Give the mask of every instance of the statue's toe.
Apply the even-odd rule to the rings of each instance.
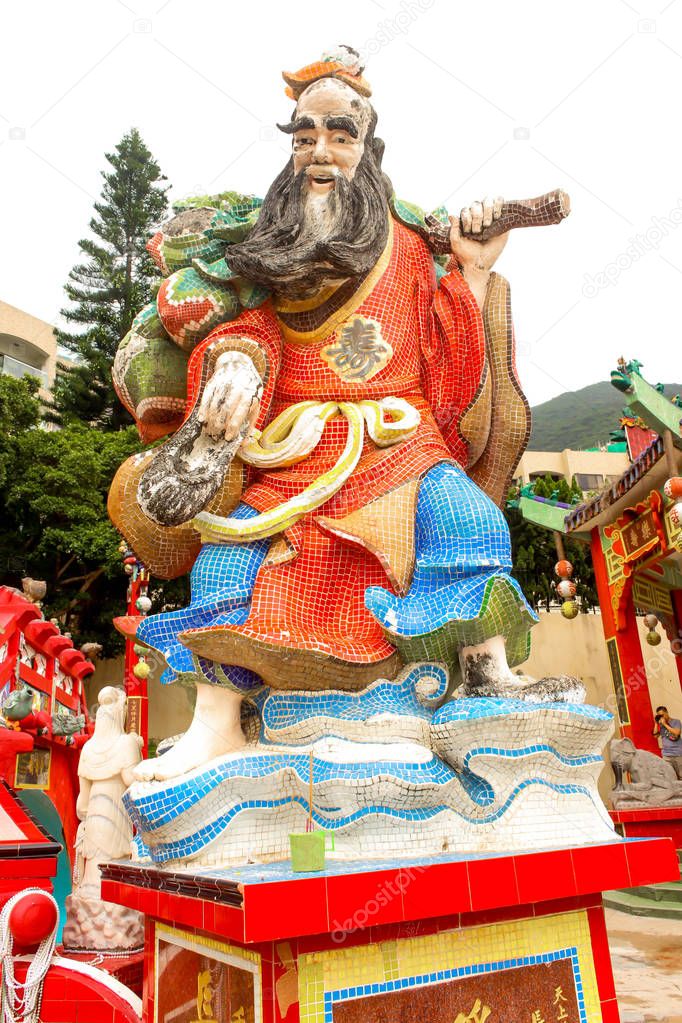
[[[154,758],[148,760],[142,761],[132,770],[136,781],[152,781],[155,777],[155,767],[158,761]]]

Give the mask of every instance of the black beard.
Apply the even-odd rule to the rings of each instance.
[[[307,219],[306,198],[303,194],[305,179],[304,171],[295,176],[291,159],[271,185],[264,200],[256,226],[245,241],[228,247],[225,258],[232,272],[249,281],[263,285],[278,296],[295,299],[313,294],[329,281],[362,280],[376,264],[385,247],[388,234],[388,201],[390,185],[373,156],[372,150],[366,148],[350,183],[341,173],[335,180],[334,191],[328,198],[332,229],[326,237],[317,237]]]

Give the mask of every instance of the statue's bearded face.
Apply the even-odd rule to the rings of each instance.
[[[363,105],[351,88],[333,79],[323,79],[306,90],[297,107],[294,121],[286,128],[293,130],[293,167],[295,175],[303,172],[306,191],[313,194],[326,194],[334,190],[336,178],[342,174],[348,182],[352,180],[364,151],[364,140],[369,119],[367,103]]]
[[[293,137],[293,156],[267,192],[256,227],[243,243],[229,247],[225,258],[234,273],[270,288],[275,294],[292,298],[311,296],[327,284],[362,278],[372,269],[385,247],[388,231],[388,203],[390,184],[381,171],[382,142],[374,138],[375,114],[368,102],[339,80],[324,79],[308,87],[300,99],[291,122],[281,128]]]

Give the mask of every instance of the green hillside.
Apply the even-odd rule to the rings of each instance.
[[[589,448],[608,441],[610,432],[618,427],[623,408],[627,403],[627,396],[617,390],[607,381],[593,384],[574,392],[567,392],[532,408],[533,425],[528,450],[560,451],[565,448],[578,449]],[[665,384],[665,393],[669,396],[682,392],[682,384]]]

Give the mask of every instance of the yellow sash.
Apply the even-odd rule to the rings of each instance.
[[[269,510],[247,519],[219,516],[204,511],[194,518],[193,525],[201,535],[202,542],[249,542],[273,536],[291,527],[305,515],[319,507],[340,490],[357,465],[363,450],[365,423],[371,440],[380,447],[386,447],[403,441],[414,434],[420,422],[420,414],[404,399],[390,397],[379,400],[365,400],[358,402],[301,402],[286,409],[261,432],[253,431],[240,447],[239,456],[244,462],[263,469],[269,469],[291,466],[305,459],[319,443],[326,423],[333,415],[340,414],[347,420],[349,428],[345,447],[335,465],[297,495]]]

